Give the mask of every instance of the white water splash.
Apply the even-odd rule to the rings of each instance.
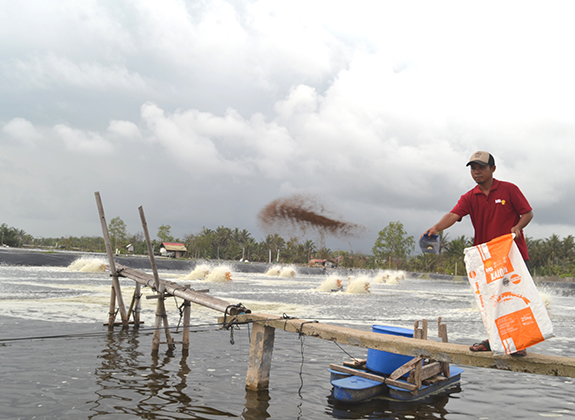
[[[335,291],[339,291],[343,290],[343,281],[336,275],[329,275],[316,290],[319,291],[328,292]]]
[[[287,266],[289,267],[284,267],[281,271],[279,275],[281,277],[295,277],[296,273],[296,271],[294,267],[293,267]]]
[[[226,282],[232,280],[231,275],[231,271],[229,267],[225,265],[220,266],[216,267],[206,276],[205,280],[211,282]]]
[[[210,273],[211,267],[207,264],[201,264],[197,266],[196,266],[193,271],[183,278],[185,280],[202,280],[206,278]]]
[[[279,276],[281,272],[281,268],[279,267],[272,267],[264,274],[267,276]]]
[[[393,270],[380,270],[374,275],[373,280],[374,283],[383,283],[388,284],[395,285],[399,284],[399,281],[405,279],[405,272],[401,271]]]
[[[106,268],[106,260],[99,258],[93,258],[81,257],[70,264],[65,270],[71,271],[80,272],[105,272]]]
[[[361,275],[356,278],[354,277],[348,277],[348,285],[346,289],[345,293],[352,294],[365,294],[370,293],[370,282],[371,278],[369,276]]]
[[[544,304],[544,305],[548,312],[550,312],[553,298],[552,294],[551,294],[546,290],[538,290],[540,296]]]

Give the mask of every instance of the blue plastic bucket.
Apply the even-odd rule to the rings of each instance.
[[[368,369],[379,373],[388,375],[404,364],[413,359],[411,356],[401,355],[373,349],[368,349],[366,366]],[[388,326],[374,325],[372,327],[372,332],[413,338],[413,330],[405,328]]]
[[[431,253],[436,254],[439,252],[440,244],[440,240],[438,235],[432,235],[424,234],[420,239],[419,243],[421,249],[423,253]]]

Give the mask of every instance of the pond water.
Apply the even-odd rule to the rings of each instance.
[[[401,403],[382,398],[347,406],[334,400],[327,370],[329,364],[366,356],[367,350],[276,330],[269,390],[261,392],[245,391],[245,383],[249,349],[250,326],[230,331],[220,330],[216,322],[218,313],[192,304],[192,330],[189,353],[185,353],[179,345],[171,351],[163,344],[155,357],[151,350],[156,301],[142,298],[142,328],[125,331],[118,328],[111,332],[105,327],[110,297],[110,276],[100,270],[105,261],[91,257],[65,267],[0,265],[0,419],[213,419],[230,418],[253,419],[317,419],[324,418],[377,419],[496,419],[575,418],[575,388],[572,378],[542,376],[466,367],[459,386],[421,402]],[[349,273],[350,277],[300,274],[297,268],[275,266],[267,273],[238,272],[228,266],[206,265],[204,275],[197,269],[160,271],[160,277],[199,289],[209,289],[210,294],[234,304],[241,303],[255,312],[283,315],[370,331],[373,324],[412,328],[415,321],[425,318],[430,321],[430,338],[437,339],[436,319],[440,316],[447,325],[450,342],[468,345],[485,338],[485,331],[469,285],[461,282],[414,279],[395,272]],[[528,350],[539,353],[575,357],[575,327],[572,314],[575,303],[575,290],[559,285],[539,288],[550,313],[556,336]],[[183,302],[172,297],[165,301],[175,341],[181,340],[179,305]],[[135,285],[131,280],[121,279],[124,299],[128,305]],[[153,294],[149,288],[143,288],[144,295]],[[343,291],[335,291],[338,279]]]

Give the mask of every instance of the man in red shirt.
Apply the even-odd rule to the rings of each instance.
[[[423,234],[436,235],[441,231],[450,227],[465,216],[469,214],[475,231],[474,245],[488,242],[497,237],[514,232],[516,243],[525,262],[529,260],[526,242],[522,230],[533,218],[532,208],[518,187],[511,183],[497,180],[492,177],[496,169],[493,156],[489,153],[484,151],[478,151],[472,155],[467,165],[471,167],[471,176],[477,184],[475,188],[462,195],[455,207],[448,213],[442,217],[440,221]],[[473,351],[481,351],[490,350],[488,342],[484,341],[469,348]]]

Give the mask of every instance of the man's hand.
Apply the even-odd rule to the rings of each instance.
[[[459,215],[452,213],[448,213],[443,216],[441,220],[435,225],[423,233],[421,236],[428,234],[428,236],[434,235],[438,235],[440,231],[448,228],[460,219]]]
[[[529,212],[524,214],[520,216],[519,222],[515,226],[511,228],[511,233],[515,233],[515,239],[519,238],[521,234],[522,229],[529,224],[529,223],[533,218],[533,212],[531,211]]]
[[[423,236],[427,235],[430,236],[434,235],[438,235],[439,232],[434,228],[436,227],[432,227],[424,232],[420,237],[420,240]]]

